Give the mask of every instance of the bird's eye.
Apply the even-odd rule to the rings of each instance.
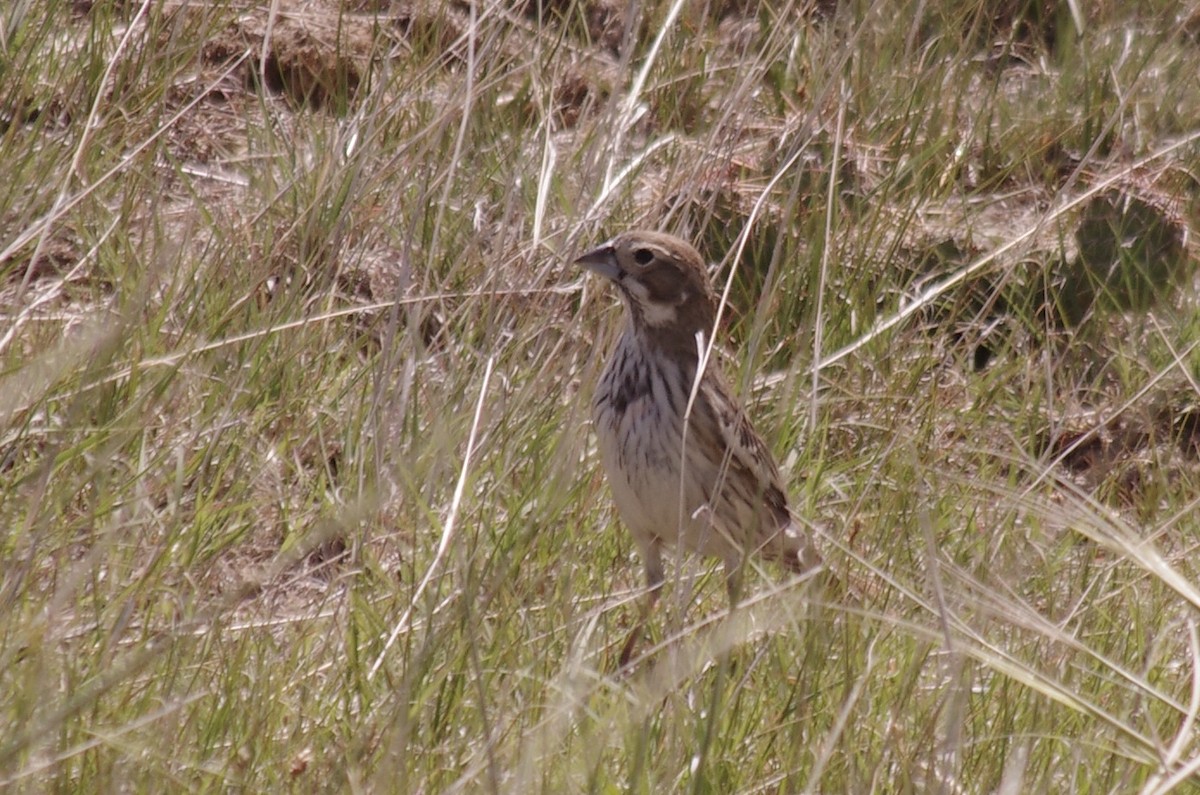
[[[639,248],[634,251],[633,256],[635,261],[640,265],[645,266],[651,263],[655,258],[653,253],[650,249],[644,248]]]

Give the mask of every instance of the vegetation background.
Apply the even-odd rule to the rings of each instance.
[[[1196,562],[1200,476],[1200,321],[1195,294],[1200,122],[1200,4],[1172,2],[945,0],[774,2],[561,0],[7,1],[0,15],[0,780],[14,791],[744,792],[1200,792],[1200,586]],[[821,527],[821,548],[855,595],[827,594],[769,568],[748,580],[754,598],[729,616],[719,576],[703,561],[681,559],[637,664],[617,673],[615,659],[637,616],[641,570],[598,471],[587,422],[589,396],[620,315],[613,294],[569,265],[583,248],[634,226],[676,231],[702,248],[726,297],[725,365],[785,468],[797,511]]]

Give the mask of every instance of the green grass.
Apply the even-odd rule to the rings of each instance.
[[[20,3],[0,13],[0,680],[0,784],[15,791],[778,792],[1162,792],[1200,788],[1197,528],[1197,329],[1192,248],[1114,247],[1113,274],[1081,286],[1079,217],[1103,195],[1135,197],[1172,240],[1194,226],[1200,107],[1196,7],[1165,2],[1066,4],[1054,19],[1014,25],[997,2],[650,5],[642,19],[612,22],[620,4],[563,3],[524,13],[492,4],[430,4],[337,14],[335,5]],[[638,616],[642,567],[610,504],[588,429],[589,399],[620,313],[610,292],[568,264],[582,248],[630,227],[658,227],[696,240],[729,290],[726,367],[785,467],[796,511],[819,525],[824,555],[858,595],[828,593],[769,568],[748,579],[748,603],[729,616],[720,576],[705,561],[680,560],[633,672],[617,673],[616,659]],[[1120,241],[1153,234],[1137,225],[1113,232]]]

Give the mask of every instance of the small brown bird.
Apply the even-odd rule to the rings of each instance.
[[[703,353],[714,328],[717,305],[702,258],[694,247],[674,236],[632,230],[577,258],[576,263],[614,282],[626,306],[626,324],[593,398],[593,419],[602,460],[618,512],[632,534],[644,563],[653,605],[664,581],[662,554],[664,545],[723,559],[731,603],[737,603],[741,570],[749,554],[776,561],[796,572],[811,571],[822,563],[807,534],[791,516],[776,463],[737,401],[731,395],[715,361],[709,359],[697,378]]]

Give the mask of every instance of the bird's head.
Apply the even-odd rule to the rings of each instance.
[[[696,332],[711,335],[716,311],[716,303],[701,255],[689,243],[670,235],[656,232],[634,231],[621,234],[575,260],[577,264],[612,281],[617,287],[625,303],[633,329],[651,343],[694,350]]]

